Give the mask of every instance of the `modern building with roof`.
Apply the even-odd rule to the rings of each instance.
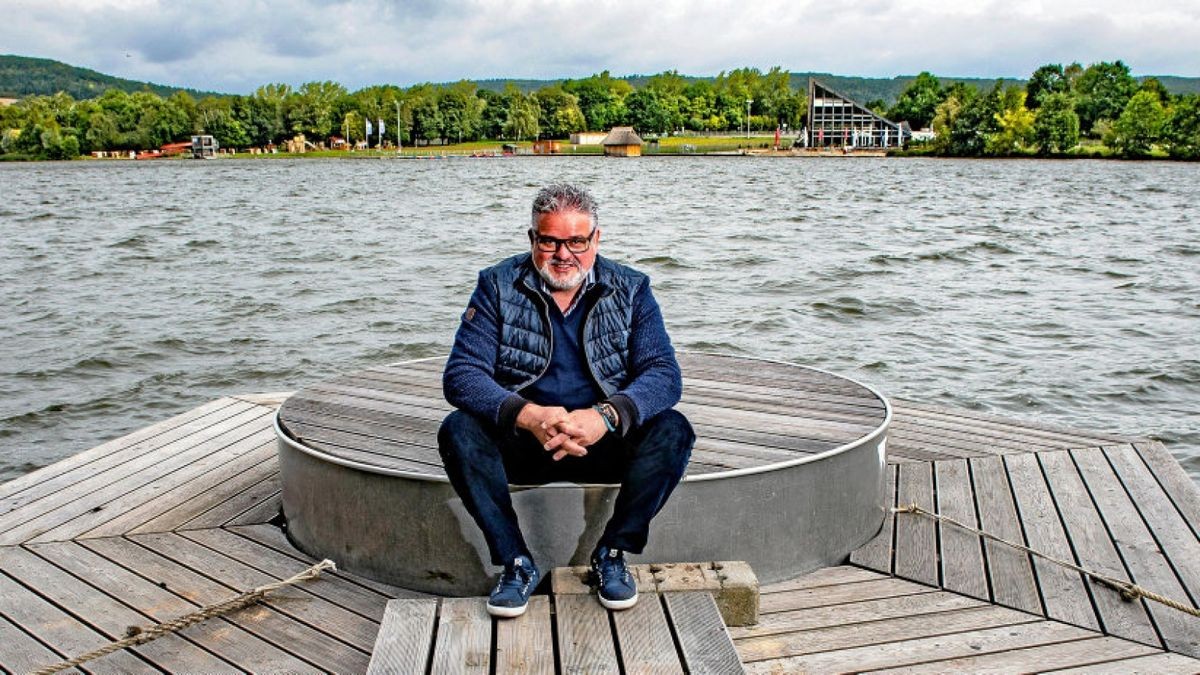
[[[818,80],[810,77],[808,92],[808,123],[803,142],[807,148],[887,148],[903,146],[911,137],[911,131],[906,123],[892,122]]]
[[[600,144],[604,147],[604,155],[609,156],[615,156],[636,157],[641,155],[643,141],[634,130],[632,126],[614,127]]]

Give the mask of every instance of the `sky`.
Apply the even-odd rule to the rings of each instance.
[[[926,70],[943,77],[1026,77],[1041,64],[1123,60],[1135,75],[1200,76],[1200,0],[849,0],[591,1],[469,0],[289,0],[0,0],[0,53],[49,58],[125,78],[243,95],[266,83],[335,80],[353,90],[364,86],[495,78],[557,79],[583,77],[608,69],[613,75],[652,74],[672,69],[686,75],[710,75],[740,67],[878,77],[908,76]]]

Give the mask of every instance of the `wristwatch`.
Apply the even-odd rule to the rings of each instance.
[[[615,407],[607,401],[604,401],[592,406],[601,416],[604,421],[605,425],[609,432],[615,432],[619,427],[619,415]]]

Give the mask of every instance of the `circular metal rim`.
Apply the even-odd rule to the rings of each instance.
[[[872,386],[852,378],[822,369],[774,359],[742,356],[712,352],[698,351],[685,353],[743,359],[796,367],[817,372],[848,381],[869,391],[883,403],[885,412],[883,421],[869,433],[848,443],[811,455],[760,466],[701,474],[696,476],[685,476],[681,482],[698,482],[731,478],[775,471],[795,466],[819,461],[827,457],[849,451],[871,442],[888,430],[893,416],[893,409],[890,401]],[[448,477],[381,467],[345,459],[305,446],[294,439],[283,430],[280,423],[281,406],[273,415],[273,425],[277,438],[297,450],[320,460],[366,472],[389,476],[429,482],[449,483]],[[604,486],[613,487],[617,484],[588,484],[552,484],[538,487],[549,487],[563,489],[575,489],[579,487]],[[436,356],[398,362],[395,366],[443,358]]]

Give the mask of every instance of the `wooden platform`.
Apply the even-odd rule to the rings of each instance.
[[[290,546],[273,520],[280,507],[270,415],[282,396],[227,397],[0,485],[0,668],[19,673],[83,652],[123,635],[127,626],[162,622],[256,585],[292,575],[312,562]],[[889,521],[880,537],[853,555],[849,564],[763,588],[761,624],[731,630],[739,654],[750,672],[826,672],[876,669],[1125,672],[1198,672],[1196,641],[1200,620],[1163,608],[1121,602],[1112,592],[906,513]],[[1131,579],[1194,605],[1200,589],[1200,493],[1161,445],[1036,425],[913,403],[896,404],[896,432],[889,444],[896,497],[981,523],[985,528]],[[366,671],[388,600],[417,594],[336,572],[229,616],[89,664],[87,672]],[[725,413],[752,430],[756,407],[778,400],[767,396],[739,407],[725,397]]]

